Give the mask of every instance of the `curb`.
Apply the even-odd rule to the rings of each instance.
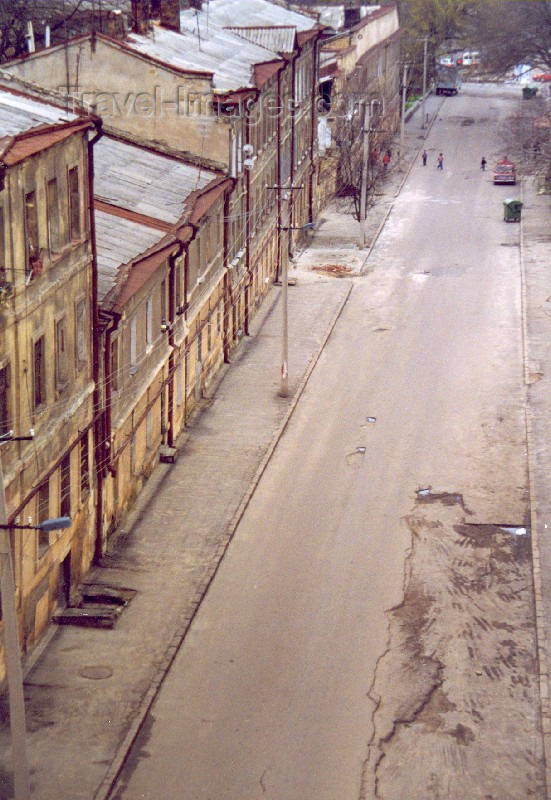
[[[107,772],[94,795],[94,800],[108,800],[125,764],[128,754],[138,735],[146,717],[154,702],[168,672],[207,593],[239,524],[248,506],[256,488],[290,420],[314,369],[352,292],[353,286],[351,282],[328,327],[317,350],[314,354],[284,416],[273,437],[237,510],[232,518],[211,562],[206,568],[204,577],[197,588],[190,607],[181,618],[178,628],[167,648],[149,688],[145,695],[125,737],[120,744]],[[270,313],[273,309],[272,305],[266,313]]]
[[[520,247],[520,260],[523,370],[525,418],[527,449],[527,465],[530,508],[531,540],[537,651],[541,712],[541,722],[545,767],[545,795],[548,799],[551,785],[551,710],[549,692],[548,645],[545,624],[545,607],[542,585],[538,522],[535,502],[537,498],[534,479],[536,469],[532,429],[532,420],[529,403],[528,362],[529,357],[528,348],[526,272],[524,254],[524,226],[521,216],[519,241]],[[521,182],[521,201],[523,195]]]

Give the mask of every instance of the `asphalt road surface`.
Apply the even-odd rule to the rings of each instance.
[[[543,798],[542,761],[532,610],[527,491],[518,226],[502,222],[502,200],[519,190],[495,186],[479,165],[483,154],[491,165],[501,156],[499,125],[517,108],[519,92],[480,86],[444,101],[427,139],[428,164],[415,163],[362,276],[356,278],[353,292],[267,469],[112,795],[123,800],[254,800],[322,800],[466,798]],[[436,170],[437,153],[444,153],[444,170]]]

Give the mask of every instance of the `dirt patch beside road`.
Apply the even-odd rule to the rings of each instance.
[[[374,733],[365,770],[363,795],[366,800],[434,800],[441,798],[464,800],[521,800],[545,797],[539,690],[535,635],[530,540],[527,528],[506,530],[494,525],[470,525],[459,494],[442,493],[434,503],[420,497],[413,514],[405,520],[412,533],[412,547],[406,571],[403,603],[390,611],[389,646],[378,665],[371,694],[377,705],[374,715]],[[448,497],[458,497],[456,504],[443,502]]]

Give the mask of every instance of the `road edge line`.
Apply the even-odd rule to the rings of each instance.
[[[537,495],[534,477],[536,470],[532,430],[532,419],[529,401],[529,358],[528,313],[525,257],[524,256],[524,225],[521,214],[519,239],[520,259],[522,336],[524,403],[525,429],[526,431],[528,486],[530,501],[530,519],[533,585],[535,614],[539,688],[541,712],[541,728],[543,744],[545,787],[545,796],[549,799],[549,788],[551,784],[551,711],[549,695],[548,645],[544,620],[545,614],[541,573],[541,561],[539,541],[538,521],[535,506]],[[521,182],[521,202],[523,199],[523,186]]]
[[[349,287],[332,318],[317,350],[314,354],[283,418],[273,435],[270,443],[221,541],[198,586],[190,608],[184,614],[176,632],[165,650],[163,659],[157,670],[133,720],[124,738],[120,744],[108,770],[94,794],[94,800],[109,800],[116,783],[120,776],[130,751],[154,702],[178,652],[221,564],[224,556],[268,464],[290,420],[311,376],[346,305],[355,284],[351,281]]]

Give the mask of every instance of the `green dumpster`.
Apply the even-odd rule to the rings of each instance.
[[[525,86],[522,90],[523,98],[526,99],[530,99],[534,97],[537,93],[538,91],[538,87],[530,86]]]
[[[508,199],[503,202],[504,208],[504,221],[509,222],[520,222],[521,218],[521,210],[523,205],[521,201],[512,199]]]

